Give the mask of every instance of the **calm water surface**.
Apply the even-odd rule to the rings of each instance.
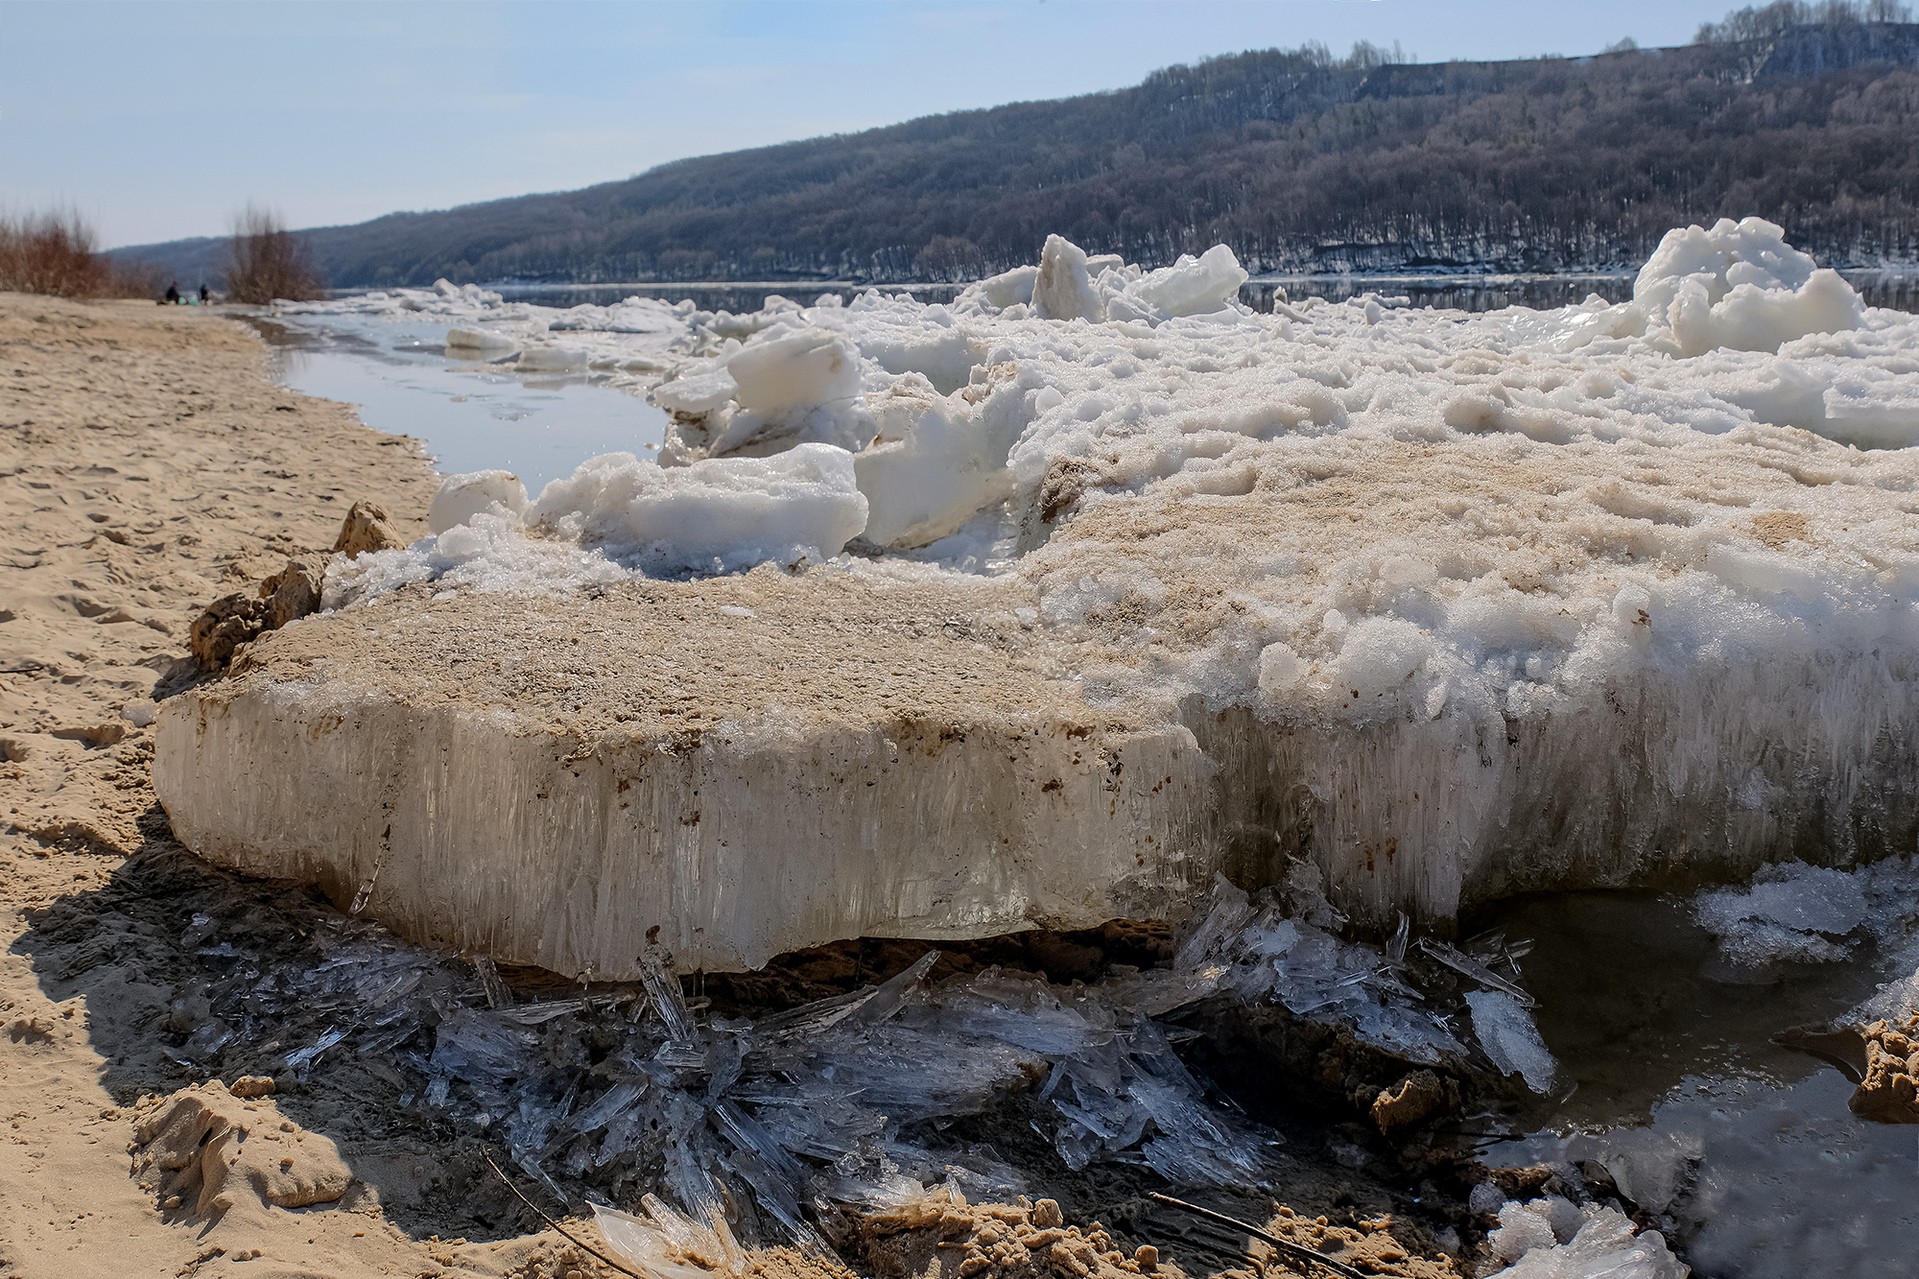
[[[570,475],[586,457],[620,451],[646,456],[660,445],[666,423],[665,414],[639,397],[598,385],[582,374],[522,376],[478,362],[452,361],[443,354],[446,322],[379,323],[330,316],[298,318],[292,323],[256,318],[254,324],[275,348],[279,378],[295,391],[356,405],[363,421],[378,431],[418,437],[442,474],[499,468],[514,471],[535,495],[550,480]]]

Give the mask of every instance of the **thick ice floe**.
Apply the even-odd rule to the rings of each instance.
[[[1404,909],[1424,922],[1507,892],[1737,873],[1798,853],[1834,864],[1913,848],[1919,809],[1919,540],[1919,319],[1870,308],[1760,220],[1672,232],[1638,278],[1632,302],[1477,315],[1307,301],[1258,316],[1234,300],[1244,275],[1225,248],[1148,272],[1050,238],[1037,266],[986,280],[940,306],[882,294],[735,316],[643,301],[557,312],[446,290],[352,303],[434,314],[527,351],[565,346],[597,369],[670,370],[651,394],[675,419],[659,465],[620,454],[593,459],[526,505],[488,481],[450,481],[445,508],[477,513],[413,547],[334,566],[329,605],[374,603],[411,584],[567,598],[602,594],[625,580],[807,565],[805,580],[884,600],[909,571],[917,589],[954,591],[950,615],[1008,638],[1005,650],[1152,749],[1165,791],[1127,797],[1124,813],[1168,915],[1186,911],[1220,868],[1243,883],[1269,882],[1294,852],[1319,865],[1335,902],[1382,930]],[[297,689],[186,733],[162,728],[161,792],[182,827],[228,847],[265,838],[193,778],[193,750],[257,758]],[[1045,844],[981,838],[1002,819],[961,798],[917,828],[984,883],[1045,870]],[[723,812],[748,802],[786,813],[788,836],[756,832],[795,858],[829,831],[884,829],[889,795],[824,790],[769,799],[708,796]],[[1537,1079],[1489,998],[1478,1037]],[[817,745],[787,698],[753,720]],[[968,891],[952,928],[1005,926]],[[1019,783],[994,802],[1038,807],[1050,801]],[[963,584],[982,575],[998,585],[985,613]],[[520,809],[472,820],[531,830]]]

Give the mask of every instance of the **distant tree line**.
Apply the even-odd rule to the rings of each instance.
[[[680,161],[620,182],[302,233],[317,266],[337,285],[425,284],[442,275],[458,280],[964,279],[1032,260],[1049,232],[1150,265],[1224,241],[1253,269],[1419,268],[1561,269],[1638,263],[1667,228],[1726,215],[1766,215],[1822,259],[1843,263],[1919,260],[1919,34],[1900,3],[1778,4],[1732,13],[1688,47],[1506,62],[1411,64],[1399,53],[1364,44],[1342,58],[1317,45],[1249,53],[1164,69],[1128,90],[936,116],[873,131]],[[166,261],[215,260],[221,241],[165,246]]]
[[[1817,4],[1796,0],[1778,0],[1771,4],[1741,8],[1730,13],[1720,22],[1702,24],[1695,37],[1696,44],[1731,43],[1776,39],[1796,27],[1811,26],[1835,27],[1851,24],[1903,24],[1912,22],[1911,8],[1900,0],[1825,0]]]

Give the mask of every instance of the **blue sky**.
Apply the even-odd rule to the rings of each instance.
[[[1645,45],[1682,43],[1729,2],[1509,0],[724,0],[636,3],[264,0],[182,4],[155,0],[0,0],[0,209],[14,213],[59,203],[79,210],[110,246],[224,232],[234,210],[251,199],[276,207],[293,226],[318,225],[622,178],[674,158],[858,129],[943,111],[1126,87],[1156,68],[1228,52],[1320,40],[1341,53],[1357,39],[1400,45],[1423,60],[1590,53],[1626,35]]]

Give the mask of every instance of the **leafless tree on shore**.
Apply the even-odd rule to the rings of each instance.
[[[227,272],[227,290],[230,300],[261,305],[276,300],[312,300],[324,296],[324,285],[303,244],[285,228],[276,212],[250,204],[235,219]]]

